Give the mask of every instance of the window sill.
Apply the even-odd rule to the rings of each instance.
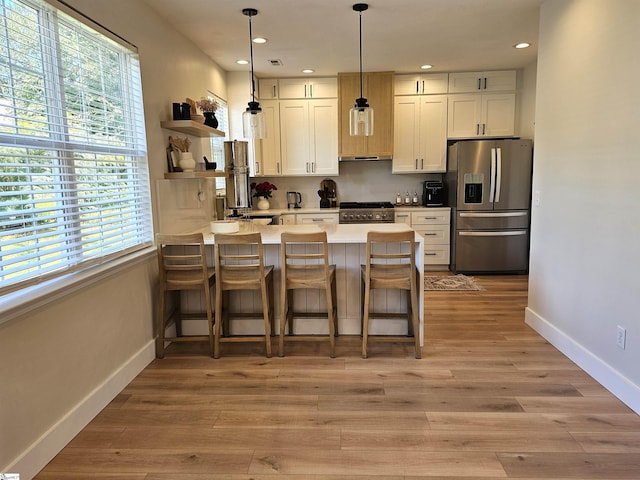
[[[66,296],[71,295],[84,288],[148,260],[156,255],[156,247],[149,247],[103,264],[92,267],[80,272],[76,272],[36,285],[19,290],[0,297],[0,325]]]

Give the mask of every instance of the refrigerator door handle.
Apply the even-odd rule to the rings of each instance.
[[[501,149],[499,146],[496,150],[496,166],[497,164],[496,173],[496,184],[495,195],[494,195],[496,203],[500,201],[501,184],[502,168],[502,162]]]
[[[460,217],[473,218],[488,218],[511,217],[525,217],[528,215],[528,211],[517,211],[515,212],[488,213],[484,213],[477,212],[479,213],[467,212],[460,212],[459,215]]]
[[[495,185],[496,163],[496,148],[491,148],[491,158],[490,183],[489,202],[494,203],[496,183]]]
[[[506,236],[521,236],[527,234],[527,230],[509,230],[507,231],[459,231],[457,235],[462,236],[488,237]]]

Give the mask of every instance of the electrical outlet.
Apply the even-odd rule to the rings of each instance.
[[[624,350],[625,349],[626,339],[626,330],[625,328],[621,326],[617,326],[617,334],[616,343],[619,348]]]

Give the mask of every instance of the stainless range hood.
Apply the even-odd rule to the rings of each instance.
[[[364,155],[360,156],[358,155],[353,156],[340,156],[338,161],[373,161],[388,160],[392,160],[392,155]]]

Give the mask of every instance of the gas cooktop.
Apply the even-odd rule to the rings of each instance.
[[[341,202],[339,208],[339,223],[343,224],[360,223],[391,223],[395,221],[394,206],[389,202]]]

